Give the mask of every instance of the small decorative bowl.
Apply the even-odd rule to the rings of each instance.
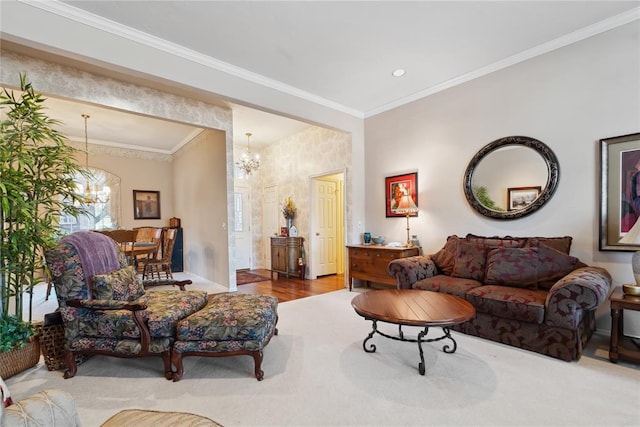
[[[371,238],[375,245],[381,245],[383,244],[385,239],[381,236],[375,236]]]
[[[632,284],[623,284],[623,293],[627,295],[636,296],[640,296],[640,286]]]

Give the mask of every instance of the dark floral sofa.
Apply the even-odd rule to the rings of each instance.
[[[476,318],[452,328],[464,333],[485,338],[568,361],[580,359],[583,348],[595,331],[595,309],[606,300],[611,286],[611,277],[605,269],[586,265],[569,254],[572,237],[486,237],[470,234],[465,237],[450,236],[442,249],[435,254],[411,257],[392,261],[388,266],[388,273],[396,278],[398,288],[428,290],[456,295],[469,301],[476,309]]]
[[[207,302],[207,294],[203,291],[170,290],[166,291],[147,291],[144,285],[159,285],[159,280],[141,282],[137,276],[135,268],[129,265],[124,254],[111,238],[95,232],[77,232],[62,239],[58,245],[45,253],[47,267],[50,272],[55,288],[65,332],[65,363],[68,368],[64,378],[73,377],[77,371],[76,355],[85,354],[102,354],[120,357],[160,356],[164,364],[164,374],[167,379],[173,379],[170,359],[178,322],[203,308]],[[166,280],[162,283],[177,285],[182,289],[189,281]]]

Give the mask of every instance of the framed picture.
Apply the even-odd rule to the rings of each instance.
[[[625,251],[640,251],[640,185],[640,133],[609,138],[600,140],[600,172],[601,176],[600,193],[600,250]]]
[[[418,199],[417,172],[407,174],[385,177],[385,195],[386,217],[404,217],[408,215],[413,217],[418,216]]]
[[[507,188],[507,209],[510,211],[516,209],[521,209],[525,207],[535,201],[539,195],[541,191],[541,186],[530,186],[526,187],[513,187]]]
[[[134,214],[134,219],[161,219],[160,208],[160,191],[133,190]]]
[[[280,237],[289,237],[289,231],[287,227],[281,227],[280,230]]]

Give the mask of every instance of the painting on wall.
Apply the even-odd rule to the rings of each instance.
[[[507,190],[507,206],[509,211],[516,209],[521,209],[527,206],[535,201],[539,195],[542,189],[542,186],[529,186],[525,187],[509,187]]]
[[[160,191],[133,190],[134,214],[134,219],[160,219]]]
[[[385,193],[386,217],[393,217],[418,216],[418,199],[417,176],[417,172],[407,174],[385,177]]]
[[[600,250],[629,251],[640,251],[640,133],[622,136],[609,138],[600,140],[600,168],[601,176],[600,199]]]

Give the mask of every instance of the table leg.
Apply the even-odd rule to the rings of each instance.
[[[376,347],[374,344],[370,344],[370,346],[368,349],[366,343],[370,340],[377,331],[377,322],[376,320],[372,320],[373,326],[372,324],[373,328],[372,330],[367,337],[363,342],[363,348],[365,352],[372,353],[376,351]]]
[[[623,317],[622,310],[617,308],[611,308],[611,328],[610,341],[609,358],[611,362],[616,363],[618,362],[618,347],[620,335],[622,334],[623,322]]]
[[[428,331],[427,327],[424,330],[419,333],[417,339],[419,351],[420,359],[419,365],[418,366],[420,375],[425,375],[426,367],[425,369],[424,356],[422,346],[422,338],[427,335]]]

